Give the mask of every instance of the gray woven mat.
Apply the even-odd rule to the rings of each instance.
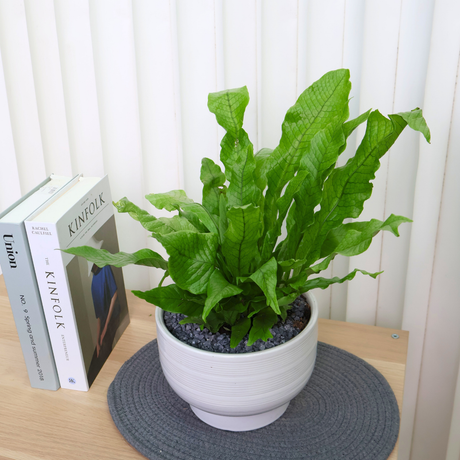
[[[388,383],[377,370],[359,358],[343,350],[320,342],[315,369],[307,386],[290,404],[284,415],[271,425],[251,432],[231,432],[218,430],[205,424],[194,415],[188,405],[173,392],[164,378],[160,365],[156,339],[145,346],[123,365],[109,388],[108,401],[111,414],[118,429],[130,444],[149,459],[192,460],[292,460],[297,459],[332,460],[386,460],[393,449],[399,433],[399,412],[395,397]]]

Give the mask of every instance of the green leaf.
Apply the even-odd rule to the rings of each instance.
[[[185,231],[198,232],[197,228],[188,220],[183,217],[177,216],[170,217],[172,218],[161,217],[155,220],[147,221],[143,218],[141,220],[141,224],[149,231],[153,233],[163,234],[162,235],[180,231]]]
[[[273,256],[270,260],[263,265],[254,273],[249,277],[252,280],[259,286],[266,296],[268,305],[269,305],[277,315],[281,313],[278,305],[276,293],[277,277],[277,264],[276,260]]]
[[[292,286],[300,286],[310,275],[327,269],[330,263],[335,257],[338,254],[349,257],[361,254],[368,249],[375,235],[384,230],[392,232],[395,236],[399,236],[398,227],[401,223],[411,222],[411,220],[402,216],[396,216],[392,214],[385,222],[375,219],[365,222],[355,222],[346,224],[342,224],[329,232],[325,241],[321,249],[321,258],[326,257],[321,262],[308,268],[289,281]]]
[[[228,265],[228,268],[235,277],[248,275],[251,263],[258,253],[257,242],[260,235],[261,226],[260,225],[260,209],[251,205],[247,205],[242,207],[235,207],[228,210],[227,215],[229,223],[227,231],[225,232],[222,247],[222,252]]]
[[[191,324],[191,323],[200,325],[203,324],[204,324],[204,322],[201,317],[202,316],[189,316],[179,321],[179,324],[183,325],[184,324]]]
[[[202,164],[201,169],[200,179],[203,184],[202,201],[202,205],[212,214],[219,215],[219,202],[222,191],[219,187],[223,186],[226,180],[225,175],[217,164],[214,163],[211,159],[203,158],[201,164]]]
[[[222,299],[234,296],[241,293],[243,291],[240,288],[231,284],[227,281],[219,270],[215,270],[212,274],[209,280],[207,288],[207,297],[203,314],[203,319],[205,322],[207,317],[210,312]]]
[[[430,143],[431,141],[431,136],[430,131],[422,114],[422,109],[417,108],[409,112],[404,112],[396,114],[405,120],[409,127],[416,131],[418,131],[423,134],[427,142]]]
[[[278,238],[281,235],[282,225],[292,201],[294,195],[305,180],[306,176],[310,173],[305,169],[301,169],[297,173],[289,182],[283,195],[278,199],[276,203],[278,210],[278,216],[275,222],[265,235],[261,254],[262,260],[266,260],[270,257],[275,246]]]
[[[258,151],[254,157],[256,164],[256,168],[254,172],[255,182],[259,189],[263,191],[267,185],[266,170],[266,166],[268,159],[273,151],[273,149],[263,148]]]
[[[114,204],[119,213],[129,213],[131,217],[140,222],[143,227],[149,231],[162,234],[185,230],[198,232],[195,226],[190,223],[187,219],[177,216],[170,218],[163,217],[159,218],[154,217],[131,202],[127,198],[123,198]]]
[[[140,298],[169,312],[184,314],[187,316],[196,316],[201,315],[203,308],[203,304],[198,303],[200,299],[193,301],[194,297],[188,292],[180,289],[176,284],[166,286],[158,287],[148,291],[142,292],[144,291],[132,290],[133,294]]]
[[[251,318],[259,312],[267,307],[267,305],[265,297],[264,296],[263,300],[255,302],[256,301],[252,301],[250,305],[250,310],[249,308],[250,313],[248,314],[248,318]]]
[[[238,149],[233,162],[226,163],[226,171],[229,170],[229,186],[227,191],[228,205],[232,207],[237,206],[243,206],[248,204],[252,204],[256,205],[259,200],[260,191],[255,182],[254,178],[254,174],[256,167],[256,163],[253,154],[253,147],[243,129],[241,130],[239,139],[245,145]]]
[[[251,320],[247,317],[241,319],[232,326],[231,333],[230,348],[234,348],[238,345],[248,332],[251,325]]]
[[[367,121],[371,112],[371,108],[368,111],[362,114],[356,118],[349,121],[343,124],[343,132],[345,136],[345,138],[348,138],[356,128],[364,122]],[[342,152],[346,148],[346,144],[344,144]]]
[[[89,261],[94,263],[101,268],[107,265],[118,267],[123,267],[132,264],[164,269],[164,270],[168,269],[168,262],[162,258],[162,256],[149,249],[143,249],[131,254],[123,252],[112,254],[104,249],[98,249],[88,246],[80,246],[62,250],[64,252],[82,257]]]
[[[348,101],[351,84],[349,80],[349,71],[345,69],[340,69],[326,74],[301,94],[295,105],[288,110],[282,126],[282,135],[279,146],[273,151],[266,166],[268,185],[265,202],[265,216],[264,220],[266,231],[270,228],[276,216],[276,201],[280,196],[283,189],[299,167],[301,158],[309,148],[311,141],[316,134],[327,127],[333,120],[342,117],[348,106]]]
[[[383,271],[378,272],[374,273],[370,273],[366,271],[358,269],[355,269],[350,273],[343,278],[335,277],[331,279],[322,278],[320,277],[309,280],[304,283],[302,287],[299,288],[300,291],[305,292],[315,288],[325,289],[332,284],[338,283],[340,284],[346,281],[351,280],[354,278],[357,272],[361,272],[362,274],[370,276],[375,279],[379,274],[383,273]]]
[[[276,313],[270,308],[266,308],[258,313],[253,319],[253,325],[249,333],[249,337],[248,341],[247,346],[250,346],[259,339],[265,341],[274,336],[270,333],[270,328],[278,321],[278,317]]]
[[[220,239],[222,243],[224,239],[224,236],[228,228],[227,211],[227,201],[226,197],[222,194],[220,195],[219,208],[219,220],[218,222]]]
[[[154,234],[153,236],[163,245],[170,257],[169,259],[168,268],[171,277],[181,289],[188,290],[194,294],[202,294],[206,292],[208,282],[215,268],[218,239],[217,235],[212,233],[205,233],[205,234],[182,231],[165,235]]]
[[[158,209],[166,209],[167,211],[171,211],[178,210],[182,204],[193,203],[193,200],[187,197],[185,191],[181,190],[173,190],[169,192],[163,193],[150,194],[146,195],[146,199],[154,206]]]
[[[325,241],[321,249],[321,257],[326,257],[333,253],[339,254],[350,257],[363,253],[369,248],[373,237],[383,230],[389,231],[398,237],[399,233],[398,228],[401,223],[413,222],[405,217],[391,214],[385,222],[376,219],[366,222],[355,222],[346,224],[342,224],[329,232]]]
[[[147,200],[158,209],[165,209],[169,211],[179,210],[183,210],[183,216],[196,226],[196,220],[200,221],[210,232],[218,234],[217,228],[210,214],[202,205],[188,198],[183,190],[173,190],[173,191],[165,193],[150,194],[146,195]]]
[[[296,256],[296,250],[300,243],[305,227],[311,224],[313,220],[315,206],[321,203],[324,182],[337,161],[340,152],[346,145],[346,139],[343,128],[343,122],[348,113],[348,106],[343,116],[336,119],[323,130],[319,131],[313,138],[311,142],[310,148],[301,159],[301,167],[307,169],[310,173],[300,185],[298,190],[294,196],[295,201],[295,205],[291,210],[290,221],[288,227],[288,236],[282,244],[280,251],[280,259],[292,258]],[[301,222],[301,226],[297,225]]]
[[[319,259],[322,245],[329,231],[337,227],[348,217],[355,218],[359,216],[363,209],[364,203],[372,194],[372,185],[371,180],[375,178],[375,173],[380,165],[379,159],[388,151],[407,124],[400,115],[390,115],[390,120],[381,115],[377,110],[370,114],[365,135],[354,157],[343,167],[335,169],[325,182],[321,204],[321,209],[315,215],[315,221],[304,233],[295,257],[299,259],[307,258],[307,265]]]
[[[282,261],[278,261],[278,263],[285,271],[301,267],[305,264],[306,260],[304,259],[299,260],[293,259],[288,259],[290,260]]]
[[[138,221],[145,217],[150,217],[156,219],[147,212],[148,211],[143,210],[136,205],[131,202],[124,196],[122,199],[117,202],[113,202],[113,204],[116,208],[119,213],[128,213],[134,219]]]
[[[240,129],[242,128],[245,110],[249,102],[249,95],[246,85],[244,87],[232,89],[214,93],[210,93],[208,97],[208,107],[210,111],[216,115],[217,122],[230,134],[235,138],[238,137]]]

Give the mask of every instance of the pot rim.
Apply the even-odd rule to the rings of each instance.
[[[306,298],[311,309],[311,316],[307,325],[298,335],[284,343],[268,349],[245,353],[220,353],[196,348],[178,339],[169,331],[164,322],[163,313],[164,312],[160,307],[156,306],[155,315],[155,319],[157,327],[161,328],[165,335],[171,340],[184,349],[184,352],[191,353],[195,353],[204,357],[212,355],[221,357],[219,359],[229,359],[233,360],[237,359],[242,360],[246,359],[249,360],[253,359],[256,354],[259,356],[263,353],[266,358],[270,354],[288,351],[288,349],[296,346],[297,342],[301,340],[304,336],[309,335],[311,331],[315,328],[318,321],[318,305],[315,297],[309,290],[308,292],[301,294]]]

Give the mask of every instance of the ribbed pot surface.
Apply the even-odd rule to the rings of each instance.
[[[166,328],[163,318],[163,310],[156,308],[156,318],[160,359],[164,375],[172,388],[180,397],[194,407],[209,413],[224,416],[241,417],[264,413],[284,405],[294,398],[304,387],[312,374],[316,357],[318,326],[318,309],[315,297],[307,292],[305,296],[311,308],[311,318],[306,328],[296,337],[281,345],[261,351],[241,354],[230,354],[209,352],[192,347],[175,338]]]

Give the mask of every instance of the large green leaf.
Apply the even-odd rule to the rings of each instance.
[[[279,258],[283,259],[295,257],[305,227],[312,223],[315,207],[321,203],[324,182],[336,164],[339,154],[345,150],[347,139],[356,127],[368,119],[370,110],[359,117],[346,123],[342,123],[348,117],[348,106],[343,115],[332,122],[323,130],[319,131],[312,139],[310,147],[301,160],[301,167],[305,168],[310,173],[300,185],[299,189],[294,196],[295,204],[291,209],[290,220],[288,226],[288,235],[280,247]]]
[[[253,146],[249,141],[245,132],[241,129],[239,138],[244,140],[245,147],[239,149],[232,163],[227,163],[226,168],[230,171],[229,176],[229,186],[227,191],[228,205],[232,207],[237,206],[243,206],[248,204],[252,204],[256,205],[259,200],[260,190],[257,186],[254,177],[256,167],[256,163],[253,154]]]
[[[215,270],[212,274],[209,280],[207,288],[207,296],[203,313],[203,320],[205,321],[210,312],[222,299],[234,296],[241,293],[242,289],[238,287],[231,284],[227,281],[219,270]]]
[[[242,128],[245,109],[249,101],[249,95],[246,87],[242,87],[210,94],[208,98],[208,106],[211,112],[215,114],[218,122],[227,132],[221,143],[222,148],[220,158],[226,169],[226,176],[230,184],[227,191],[228,205],[232,207],[258,203],[260,191],[254,180],[254,173],[256,166],[253,154],[253,147],[246,132]]]
[[[201,166],[200,180],[204,185],[202,195],[202,205],[212,214],[219,215],[219,203],[222,192],[221,188],[224,184],[226,179],[225,174],[221,171],[220,167],[211,160],[207,158],[202,158]]]
[[[143,210],[133,203],[129,201],[125,196],[117,202],[113,202],[113,204],[116,208],[119,213],[128,213],[134,219],[141,222],[141,219],[147,217],[155,219],[154,217],[150,215],[147,211]]]
[[[216,115],[217,122],[233,137],[237,138],[242,127],[243,123],[245,109],[249,102],[249,94],[246,86],[242,87],[214,93],[210,93],[208,97],[208,107],[210,111]]]
[[[385,222],[375,219],[364,222],[354,222],[340,225],[329,232],[326,239],[323,244],[320,257],[325,259],[319,263],[309,268],[290,280],[291,285],[301,285],[310,275],[327,269],[331,261],[339,254],[349,257],[358,255],[366,251],[372,242],[372,238],[381,231],[389,231],[396,236],[399,236],[398,228],[401,223],[411,222],[411,220],[402,216],[396,216],[392,214]]]
[[[254,157],[256,164],[256,168],[254,172],[255,182],[261,191],[263,191],[267,185],[266,170],[266,166],[268,159],[272,153],[273,149],[263,148],[258,151]]]
[[[404,216],[398,216],[391,214],[384,222],[376,219],[365,222],[354,222],[341,225],[329,232],[325,241],[321,249],[321,257],[326,257],[333,253],[340,254],[346,256],[354,256],[362,253],[368,249],[374,236],[383,230],[389,231],[398,237],[399,235],[398,227],[403,223],[413,222]]]
[[[210,233],[201,234],[192,232],[183,231],[165,235],[153,234],[154,237],[163,245],[170,257],[168,265],[168,269],[171,277],[181,289],[188,290],[194,294],[202,294],[206,292],[208,282],[215,268],[218,242],[218,238],[216,234]]]
[[[94,263],[101,268],[107,265],[118,267],[123,267],[132,264],[164,269],[164,270],[168,269],[168,262],[160,255],[149,249],[143,249],[131,254],[123,252],[113,254],[104,249],[98,249],[88,246],[80,246],[62,250],[63,252],[83,257],[87,260]]]
[[[157,218],[149,214],[147,211],[143,210],[131,202],[127,198],[123,198],[119,201],[114,203],[114,205],[120,213],[129,213],[132,218],[140,222],[143,227],[149,231],[162,234],[185,230],[198,232],[195,226],[190,223],[187,219],[179,216],[174,216],[171,218]]]
[[[235,277],[248,275],[251,263],[258,254],[257,242],[261,232],[260,209],[252,205],[247,205],[242,207],[235,207],[228,210],[227,215],[229,225],[224,235],[222,246],[222,252],[228,265],[228,268]]]
[[[194,316],[201,315],[203,308],[203,304],[198,303],[201,299],[194,299],[194,296],[188,292],[180,289],[177,285],[174,284],[162,287],[158,287],[148,291],[144,291],[132,290],[133,294],[142,299],[159,307],[168,312],[184,314],[187,316]]]
[[[325,182],[321,204],[321,209],[316,213],[314,222],[304,233],[295,257],[299,259],[306,258],[309,264],[319,259],[322,245],[329,231],[339,226],[346,217],[357,218],[362,211],[365,201],[371,196],[372,190],[371,180],[375,178],[375,173],[380,165],[379,160],[389,149],[407,124],[401,115],[391,115],[389,120],[377,111],[373,111],[369,117],[365,135],[354,157],[343,167],[335,169]],[[421,117],[421,111],[417,115]],[[414,119],[412,124],[416,125]]]
[[[190,221],[183,217],[179,216],[174,216],[170,218],[163,217],[153,220],[148,220],[148,218],[142,218],[140,221],[143,226],[149,231],[153,233],[162,234],[167,234],[180,231],[187,231],[198,232],[198,230]]]
[[[268,185],[265,202],[265,220],[266,232],[276,218],[276,201],[280,196],[284,187],[293,176],[299,167],[301,158],[310,146],[311,141],[316,134],[327,127],[333,120],[342,117],[348,106],[348,101],[351,84],[349,80],[349,71],[345,69],[340,69],[328,73],[302,93],[295,105],[288,110],[282,126],[282,134],[279,146],[271,154],[266,166]]]
[[[273,256],[270,260],[263,265],[255,272],[249,277],[252,280],[259,286],[266,296],[268,305],[271,307],[276,314],[281,314],[278,304],[277,299],[276,291],[277,281],[277,272],[278,266],[275,258]]]
[[[307,169],[301,168],[297,173],[289,182],[283,195],[277,200],[278,216],[271,228],[266,232],[263,243],[261,256],[262,260],[266,260],[270,257],[275,246],[278,238],[281,234],[283,223],[292,201],[294,194],[296,194],[309,173]]]
[[[374,279],[383,272],[370,273],[366,271],[358,269],[355,269],[349,274],[342,278],[336,277],[329,279],[324,278],[320,277],[309,280],[304,283],[298,290],[302,292],[306,292],[312,289],[316,288],[325,289],[332,284],[338,283],[342,283],[349,280],[352,280],[355,276],[357,272],[361,272],[362,274],[370,276]]]
[[[241,319],[232,326],[231,333],[230,347],[235,348],[241,341],[248,332],[251,326],[251,319],[247,317]]]
[[[196,220],[202,223],[212,233],[218,233],[217,227],[210,214],[201,204],[193,202],[190,198],[188,198],[183,190],[174,190],[170,192],[145,195],[147,200],[158,209],[165,209],[169,211],[179,210],[183,210],[183,216],[196,226]],[[202,230],[199,227],[198,230]]]
[[[276,313],[270,308],[266,308],[258,313],[253,319],[253,325],[249,333],[249,336],[247,346],[251,346],[253,343],[259,339],[261,339],[265,341],[274,336],[270,333],[270,328],[278,321],[278,317]]]

